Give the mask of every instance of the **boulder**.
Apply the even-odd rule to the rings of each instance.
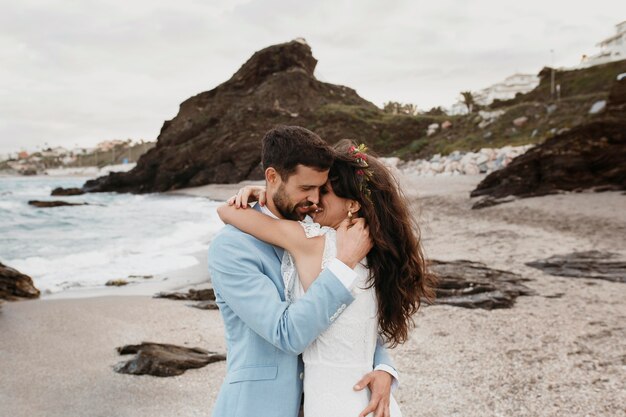
[[[190,348],[168,344],[164,344],[148,342],[143,342],[138,345],[127,345],[117,348],[119,355],[134,354],[138,355],[131,360],[119,363],[114,366],[114,371],[120,373],[139,375],[145,374],[162,377],[181,375],[188,369],[200,368],[214,362],[226,360],[226,355],[208,351],[200,348]]]
[[[40,292],[33,284],[32,278],[12,268],[0,263],[0,299],[12,301],[24,299],[30,299],[37,298],[40,296]]]

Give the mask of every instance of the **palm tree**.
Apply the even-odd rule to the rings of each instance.
[[[463,91],[465,92],[461,92],[463,99],[464,104],[466,105],[468,109],[468,113],[472,113],[473,108],[475,104],[474,98],[473,95],[471,91]]]

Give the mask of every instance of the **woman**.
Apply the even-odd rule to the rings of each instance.
[[[355,392],[351,385],[364,374],[371,371],[378,334],[392,347],[407,340],[412,321],[411,316],[419,310],[421,298],[433,299],[434,277],[427,271],[419,240],[419,233],[396,181],[391,174],[376,158],[366,155],[364,145],[357,147],[345,139],[336,146],[337,155],[329,174],[329,180],[320,198],[321,208],[311,215],[315,223],[275,219],[256,211],[238,209],[231,204],[218,208],[218,213],[224,222],[267,242],[287,249],[282,261],[286,300],[294,300],[306,291],[325,266],[336,254],[336,228],[347,218],[363,217],[367,223],[375,246],[356,269],[359,277],[352,290],[355,301],[302,353],[305,366],[304,391],[304,417],[356,416],[368,405],[369,397],[367,390]],[[400,417],[401,413],[396,402],[392,397],[390,407],[392,417]]]

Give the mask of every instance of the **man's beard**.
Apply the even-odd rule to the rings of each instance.
[[[282,216],[286,219],[298,221],[303,220],[307,213],[301,213],[298,209],[302,207],[306,207],[311,205],[312,203],[308,201],[300,202],[296,204],[292,204],[289,199],[285,192],[285,188],[282,183],[272,198],[274,204],[276,208]]]

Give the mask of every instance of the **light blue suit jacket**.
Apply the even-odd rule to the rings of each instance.
[[[284,287],[280,269],[283,250],[261,241],[231,226],[226,226],[211,242],[209,250],[209,268],[218,306],[224,321],[227,347],[227,373],[213,410],[212,417],[297,417],[302,395],[303,365],[300,355],[311,342],[331,324],[333,318],[355,299],[334,274],[328,270],[324,270],[309,288],[303,297],[291,304],[285,302]],[[373,365],[381,364],[394,366],[385,348],[378,344]]]

